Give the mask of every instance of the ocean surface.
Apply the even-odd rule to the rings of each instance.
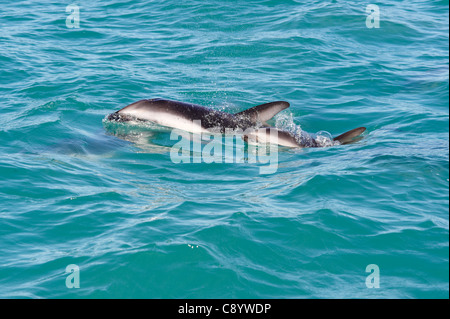
[[[117,1],[81,0],[71,7],[68,1],[0,1],[0,298],[449,298],[449,1],[376,1],[379,10],[365,11],[370,2],[333,0],[323,1],[264,0],[202,1]],[[276,172],[262,173],[263,162],[246,160],[227,163],[224,153],[213,162],[175,163],[170,154],[176,142],[168,129],[106,121],[107,115],[139,99],[162,98],[189,102],[232,113],[275,100],[289,101],[290,108],[279,113],[269,124],[291,131],[334,136],[360,126],[368,127],[363,139],[353,144],[319,148],[292,149],[278,146]]]

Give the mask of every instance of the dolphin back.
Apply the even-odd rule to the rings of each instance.
[[[236,117],[246,118],[254,123],[260,122],[263,123],[273,118],[276,114],[289,107],[291,105],[287,102],[283,101],[277,101],[258,105],[246,110],[235,114]]]

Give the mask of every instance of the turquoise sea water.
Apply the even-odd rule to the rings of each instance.
[[[449,37],[449,1],[377,1],[380,11],[380,28],[366,27],[366,1],[235,1],[79,1],[79,29],[66,26],[68,1],[0,1],[0,298],[449,298]],[[272,124],[285,129],[315,133],[324,130],[334,136],[359,126],[368,127],[364,139],[351,145],[299,150],[278,149],[278,170],[272,174],[260,174],[260,163],[172,163],[170,133],[137,126],[105,122],[106,115],[138,100],[158,97],[194,103],[235,113],[255,105],[277,100],[290,101],[291,107],[278,115]],[[380,288],[366,287],[366,267],[371,264],[378,265]],[[78,265],[80,288],[66,288],[67,265]]]

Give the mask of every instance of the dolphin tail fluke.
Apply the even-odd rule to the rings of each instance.
[[[355,142],[363,138],[360,135],[367,129],[364,127],[359,127],[344,133],[338,136],[332,140],[337,141],[341,144],[347,144]]]
[[[278,113],[283,110],[289,107],[291,105],[287,102],[283,101],[275,101],[277,102],[272,102],[256,106],[241,112],[234,114],[240,117],[244,117],[254,122],[260,122],[264,123],[274,117]]]

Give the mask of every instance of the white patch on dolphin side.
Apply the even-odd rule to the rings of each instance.
[[[285,146],[290,147],[299,147],[299,144],[295,143],[290,137],[287,138],[281,134],[280,135],[280,131],[276,128],[269,128],[271,129],[263,128],[252,130],[245,134],[248,143],[253,144],[269,144]]]
[[[120,113],[132,116],[136,118],[153,122],[159,125],[182,130],[194,133],[200,133],[208,131],[201,126],[201,120],[190,120],[178,115],[173,114],[166,112],[154,111],[146,110],[144,111],[137,109],[126,110],[120,112]]]

